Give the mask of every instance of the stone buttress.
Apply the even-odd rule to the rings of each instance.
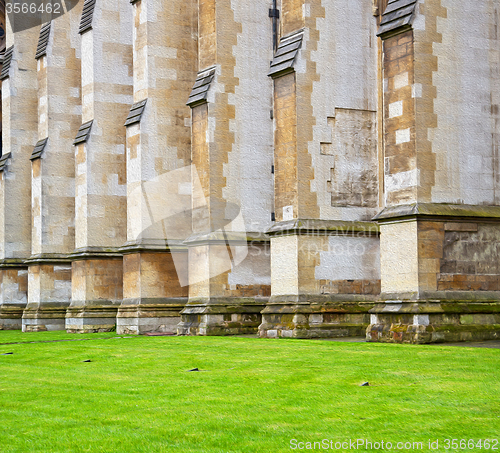
[[[29,29],[13,34],[11,21],[7,21],[7,48],[0,77],[2,81],[2,142],[3,154],[0,160],[0,319],[0,329],[22,329],[22,313],[27,304],[28,286],[28,267],[25,262],[31,253],[31,180],[29,160],[37,139],[37,96],[36,91],[37,81],[36,62],[34,58],[39,29]]]
[[[390,0],[382,15],[378,34],[382,41],[384,185],[384,208],[376,217],[381,229],[381,301],[371,312],[371,323],[367,330],[367,341],[419,343],[492,339],[500,336],[500,195],[500,162],[498,158],[500,123],[499,105],[500,97],[498,11],[491,2],[475,2],[440,0]]]
[[[262,337],[314,337],[365,336],[368,341],[419,343],[492,339],[500,336],[500,11],[496,1],[436,0],[252,0],[82,0],[76,7],[51,22],[14,33],[9,20],[2,64],[2,150],[0,161],[0,329],[98,331],[115,329],[121,334],[157,332],[200,335],[258,333]]]
[[[123,297],[123,259],[119,249],[126,241],[127,198],[126,173],[126,134],[123,125],[133,100],[132,35],[132,20],[133,12],[129,2],[97,0],[85,0],[79,30],[81,38],[81,59],[82,109],[81,126],[75,133],[75,250],[72,256],[72,300],[66,315],[66,329],[71,332],[89,332],[115,329],[117,312]]]
[[[191,234],[191,201],[189,196],[191,151],[190,109],[185,105],[197,72],[197,1],[178,0],[166,2],[151,0],[137,0],[131,6],[134,17],[134,103],[125,122],[127,133],[127,242],[123,247],[123,301],[117,315],[117,332],[142,334],[150,331],[174,333],[180,320],[180,311],[186,305],[188,297],[187,272],[188,248],[181,242]]]
[[[260,313],[268,299],[270,292],[269,242],[265,231],[271,225],[272,203],[272,121],[270,117],[272,86],[266,75],[272,52],[272,29],[268,14],[269,2],[265,0],[249,2],[234,2],[227,0],[199,0],[198,51],[198,75],[187,104],[191,107],[192,125],[192,235],[184,241],[189,250],[189,302],[183,310],[178,330],[178,334],[220,335],[256,332],[261,321]]]
[[[34,143],[31,157],[32,185],[32,255],[29,260],[28,289],[28,303],[23,315],[23,331],[64,330],[66,311],[71,301],[71,261],[68,256],[75,249],[75,190],[75,164],[73,140],[81,120],[80,76],[81,72],[78,28],[83,2],[65,14],[41,26],[36,54],[38,77],[38,142]]]
[[[372,308],[380,291],[379,232],[377,224],[369,221],[379,209],[377,138],[376,56],[375,26],[370,2],[312,1],[282,0],[279,43],[268,73],[274,83],[274,206],[276,223],[270,228],[272,289],[270,301],[262,313],[263,318],[259,331],[261,337],[330,337],[362,335],[369,321],[368,309]]]

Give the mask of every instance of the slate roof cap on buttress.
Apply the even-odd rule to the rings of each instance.
[[[411,23],[413,19],[418,0],[390,0],[382,16],[382,18],[377,35],[383,38],[411,28]]]
[[[79,33],[81,34],[88,30],[92,29],[93,12],[94,14],[95,4],[96,0],[85,0],[79,28]]]
[[[40,140],[37,142],[30,158],[30,160],[33,160],[39,158],[43,152],[45,148],[48,141],[48,137],[44,139]]]
[[[208,92],[215,75],[215,67],[211,67],[199,72],[194,84],[188,100],[186,104],[192,108],[200,104],[207,102]]]
[[[300,48],[301,48],[304,34],[304,29],[289,35],[281,38],[277,49],[270,66],[270,69],[267,75],[274,78],[289,72],[293,71],[296,57]]]
[[[12,61],[14,46],[12,46],[7,49],[6,50],[4,54],[3,63],[2,69],[0,75],[0,80],[3,80],[10,76],[9,75],[10,66]]]
[[[144,112],[147,101],[147,99],[138,102],[132,105],[132,106],[127,117],[124,125],[127,126],[136,123],[140,122],[142,116]]]
[[[35,59],[37,59],[45,55],[46,55],[48,43],[49,42],[51,27],[51,22],[49,22],[41,27],[40,32],[37,48],[36,52]]]

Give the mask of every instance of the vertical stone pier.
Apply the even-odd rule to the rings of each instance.
[[[380,302],[371,312],[371,323],[367,330],[367,341],[419,343],[491,339],[500,337],[500,270],[499,265],[500,215],[498,143],[499,137],[498,105],[500,77],[498,73],[499,37],[490,31],[496,28],[497,13],[492,4],[484,4],[479,8],[466,2],[452,3],[442,0],[430,0],[410,2],[397,0],[389,3],[383,13],[378,34],[382,40],[384,161],[384,209],[375,217],[381,228],[381,258],[382,296]],[[456,43],[476,42],[474,48]]]
[[[276,223],[270,228],[272,292],[269,302],[262,313],[262,323],[259,330],[260,337],[333,337],[362,335],[370,321],[368,314],[380,292],[379,229],[370,219],[378,211],[379,201],[376,109],[376,41],[370,2],[351,3],[283,0],[281,4],[280,40],[268,73],[274,83],[274,207]],[[364,35],[343,33],[347,30],[365,30]],[[335,41],[335,52],[327,46]]]
[[[134,15],[134,103],[125,122],[127,131],[127,243],[122,247],[124,280],[123,301],[117,314],[117,332],[141,334],[148,332],[175,333],[180,319],[180,311],[186,305],[188,297],[187,279],[179,279],[178,273],[187,275],[187,248],[180,243],[191,233],[190,194],[181,195],[183,189],[189,188],[191,151],[190,109],[185,103],[196,77],[197,63],[197,1],[178,0],[166,2],[151,0],[138,0],[130,7]],[[177,221],[176,228],[165,231],[163,222]],[[182,213],[182,204],[187,209]]]
[[[75,164],[73,143],[75,132],[80,125],[81,81],[80,47],[78,40],[78,29],[83,2],[79,3],[74,9],[41,27],[36,54],[38,77],[38,139],[31,156],[32,178],[32,255],[28,261],[29,267],[28,303],[23,315],[23,331],[65,330],[66,311],[71,301],[71,262],[68,256],[75,249],[75,190]]]
[[[199,193],[193,193],[193,235],[185,241],[189,248],[189,302],[183,310],[178,330],[178,334],[219,335],[256,332],[261,321],[260,313],[268,299],[270,291],[268,239],[264,232],[271,226],[272,200],[272,122],[270,117],[272,86],[266,75],[269,61],[272,56],[272,29],[268,14],[269,2],[262,0],[251,2],[232,2],[228,0],[200,0],[199,5],[198,75],[187,104],[192,108],[192,165],[201,186]]]
[[[82,90],[82,114],[80,130],[75,131],[75,250],[72,256],[72,300],[66,315],[66,329],[71,332],[94,332],[114,329],[116,325],[116,315],[123,298],[123,257],[118,250],[126,241],[127,198],[126,181],[126,134],[123,125],[133,100],[132,35],[132,9],[129,2],[111,2],[103,0],[85,0],[80,25],[82,68],[81,76]]]
[[[0,329],[21,329],[23,311],[27,303],[28,281],[28,270],[25,260],[31,255],[31,191],[30,158],[33,147],[37,140],[37,77],[35,56],[38,34],[38,29],[29,29],[13,34],[11,26],[11,22],[7,20],[7,48],[0,77],[2,84],[2,154],[0,161],[0,278],[1,282],[0,301]]]

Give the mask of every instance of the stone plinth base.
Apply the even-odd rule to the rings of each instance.
[[[24,306],[20,305],[10,304],[3,303],[0,307],[0,330],[22,330],[22,317]]]
[[[90,256],[86,259],[81,259],[80,255],[91,255],[87,252],[80,252],[74,256],[80,259],[72,263],[72,301],[67,311],[65,327],[68,332],[74,333],[78,332],[85,333],[111,331],[116,329],[116,315],[123,298],[123,260],[121,255],[112,253],[103,253],[99,256]]]
[[[371,311],[371,321],[367,331],[367,341],[406,343],[423,343],[477,341],[500,338],[500,207],[496,206],[425,203],[412,204],[388,207],[374,218],[381,224],[381,294],[378,305]]]
[[[174,334],[177,333],[177,326],[181,320],[180,312],[186,305],[188,298],[171,298],[132,300],[125,299],[119,309],[117,315],[117,334],[143,334],[153,332],[158,332]]]
[[[262,323],[259,329],[259,336],[265,338],[329,338],[355,336],[363,336],[369,321],[368,311],[373,307],[380,294],[379,249],[379,226],[371,222],[330,221],[315,219],[295,219],[276,223],[268,232],[271,237],[271,260],[272,294],[269,302],[262,313]]]
[[[71,301],[71,289],[72,267],[71,262],[65,262],[61,260],[52,262],[47,260],[51,259],[56,260],[55,256],[50,257],[39,255],[29,259],[28,303],[23,313],[22,326],[24,332],[32,332],[52,330],[64,330],[66,313]]]
[[[87,300],[83,308],[73,307],[69,307],[66,314],[65,327],[68,333],[87,333],[108,332],[116,329],[116,318],[118,306],[113,307],[109,301],[96,301],[91,303]]]
[[[0,330],[22,330],[22,315],[27,303],[28,283],[28,272],[27,267],[13,267],[10,266],[0,270],[1,287],[0,296]]]
[[[212,298],[209,300],[190,300],[188,304],[181,312],[181,321],[177,328],[177,335],[225,335],[248,334],[256,333],[261,322],[261,316],[260,312],[264,309],[267,299],[265,298]]]
[[[264,338],[327,338],[363,336],[369,323],[369,310],[374,307],[375,302],[369,299],[350,295],[338,296],[333,301],[331,296],[304,296],[273,296],[262,313],[262,323],[259,327],[259,337]]]
[[[417,344],[451,342],[492,340],[500,338],[500,301],[488,302],[457,301],[446,300],[442,301],[393,301],[380,303],[370,311],[371,315],[371,322],[366,331],[366,340],[372,342],[401,343],[410,343]]]
[[[188,254],[186,248],[181,246],[174,250],[167,248],[163,239],[163,245],[157,244],[155,249],[150,243],[147,249],[145,244],[130,244],[121,249],[125,254],[123,258],[123,292],[124,298],[117,315],[117,334],[142,334],[156,332],[173,334],[177,333],[177,325],[180,321],[180,313],[187,303],[188,299],[188,286],[182,287],[178,277],[178,273],[187,276],[188,260]]]
[[[22,328],[23,332],[35,332],[44,331],[65,330],[65,321],[66,313],[69,303],[63,303],[59,304],[47,302],[45,303],[41,302],[38,307],[30,308],[28,303],[28,307],[24,310],[22,318]]]

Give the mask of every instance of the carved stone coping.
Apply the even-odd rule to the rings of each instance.
[[[0,269],[11,268],[27,268],[27,266],[24,259],[16,258],[10,258],[6,259],[0,260]]]
[[[38,255],[33,255],[28,259],[25,262],[26,265],[33,265],[54,264],[62,264],[71,263],[72,261],[69,254],[40,254]]]
[[[126,243],[117,250],[124,255],[142,253],[171,253],[186,252],[187,248],[183,241],[178,240],[173,240],[168,242],[164,240],[156,240],[148,239],[146,240],[131,241]]]
[[[265,243],[270,241],[269,236],[263,232],[236,232],[228,231],[226,232],[219,230],[214,232],[194,234],[182,242],[188,246],[209,245],[237,245],[242,246],[251,243]]]
[[[195,297],[190,298],[187,304],[180,313],[183,314],[195,314],[199,315],[204,314],[219,314],[228,313],[232,314],[239,313],[252,313],[259,314],[267,303],[269,299],[268,297],[256,296],[249,296],[247,297]]]
[[[389,304],[395,304],[421,302],[438,303],[449,303],[456,304],[458,312],[460,309],[460,303],[479,302],[484,302],[484,303],[500,301],[500,291],[450,291],[427,291],[399,293],[383,293],[380,295],[379,302]]]
[[[77,249],[72,253],[67,256],[73,261],[89,259],[120,259],[124,256],[120,252],[118,247],[86,247]]]
[[[283,221],[277,223],[266,232],[272,237],[291,235],[326,236],[336,235],[353,236],[379,236],[380,232],[379,226],[376,222],[364,221],[318,220],[320,219],[293,219],[295,220]]]
[[[451,298],[443,298],[436,300],[429,300],[421,299],[414,301],[379,301],[376,306],[371,309],[369,313],[378,313],[421,314],[439,314],[443,313],[452,314],[471,314],[494,313],[500,313],[500,298],[497,293],[495,298],[491,293],[489,298],[479,299],[474,299],[472,294],[466,294],[469,296],[466,300],[464,295],[458,301]]]
[[[378,296],[373,295],[355,294],[301,294],[299,295],[279,295],[271,296],[268,304],[268,308],[274,305],[282,305],[289,306],[289,309],[283,310],[282,313],[306,313],[310,311],[311,307],[318,306],[324,306],[326,312],[330,311],[340,313],[356,313],[354,312],[366,313],[375,306],[378,300]],[[272,307],[263,313],[274,311]]]
[[[442,221],[449,219],[457,220],[457,218],[462,218],[470,221],[471,219],[500,222],[500,206],[467,205],[463,204],[431,203],[413,203],[410,204],[388,207],[383,210],[372,219],[380,223],[389,222],[394,222],[419,218],[436,219]]]

